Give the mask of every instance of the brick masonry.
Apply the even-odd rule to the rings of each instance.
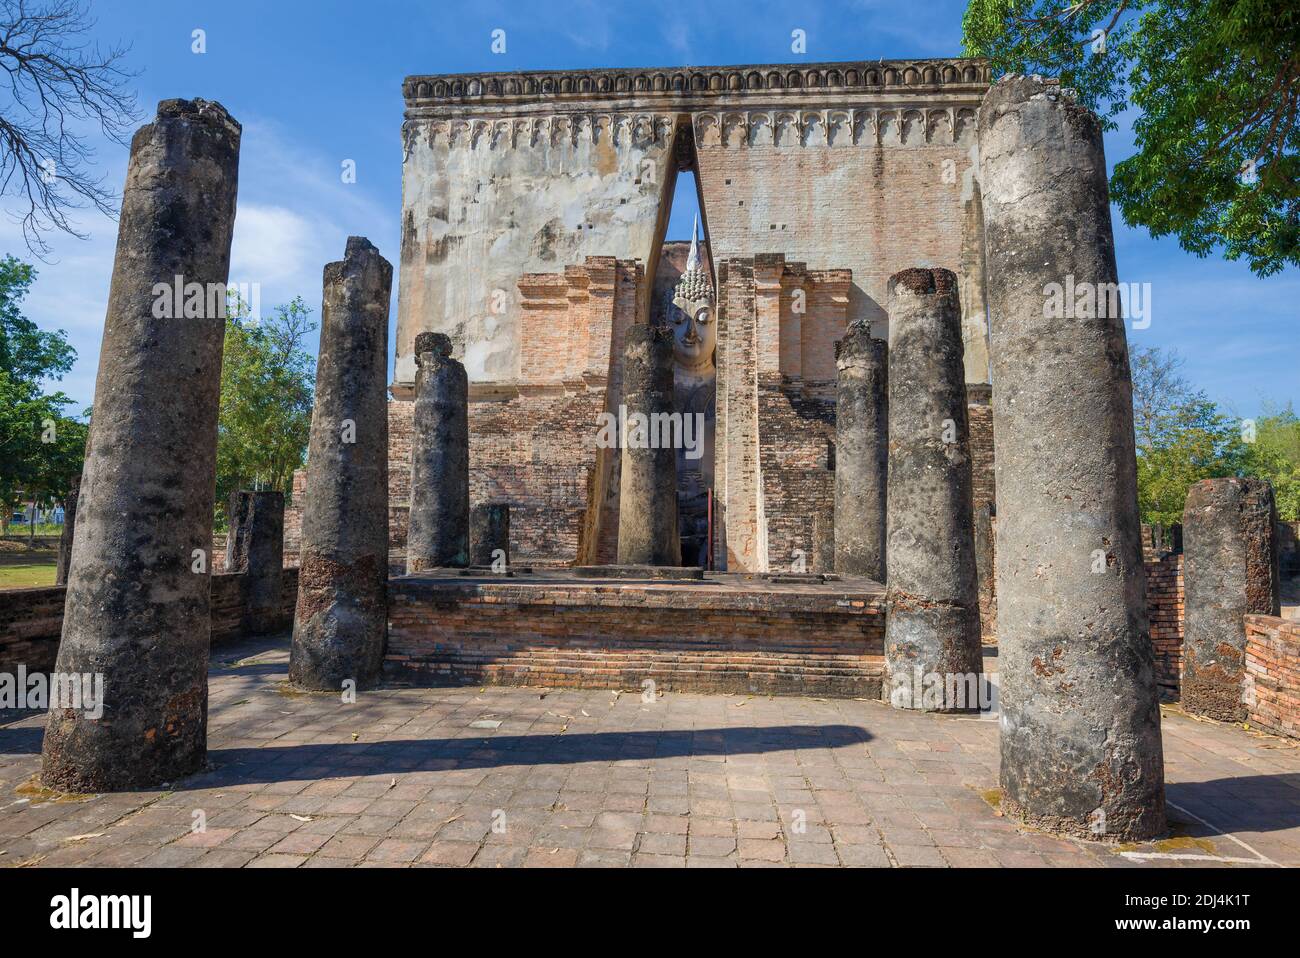
[[[30,672],[49,672],[54,666],[62,631],[63,612],[66,589],[62,585],[38,588],[5,590],[0,608],[0,672],[11,672],[21,663]],[[218,573],[211,576],[212,645],[217,646],[242,637],[241,573]],[[291,627],[297,595],[298,568],[285,568],[283,572],[281,599],[282,618],[277,627],[286,630]]]
[[[729,575],[698,583],[608,582],[557,572],[504,579],[406,577],[389,582],[390,631],[386,667],[389,677],[417,684],[494,684],[643,690],[647,678],[658,690],[879,697],[883,667],[883,596],[874,582],[855,580],[818,585],[780,584]]]
[[[1249,725],[1292,738],[1300,738],[1300,621],[1271,616],[1251,614],[1246,616],[1246,666],[1243,696],[1247,705]]]

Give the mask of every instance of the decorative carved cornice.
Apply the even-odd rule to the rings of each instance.
[[[646,113],[559,113],[516,118],[469,115],[448,118],[438,117],[408,118],[403,126],[404,147],[408,154],[413,143],[422,139],[430,146],[490,150],[569,145],[610,141],[617,147],[629,144],[637,147],[666,146],[671,144],[679,122],[677,115]]]
[[[679,127],[684,127],[675,145],[693,142],[698,150],[749,147],[812,147],[911,146],[926,144],[973,144],[978,116],[975,103],[865,108],[734,110],[707,110],[690,114],[608,113],[597,112],[541,115],[515,118],[470,115],[452,118],[430,117],[408,119],[402,128],[407,155],[415,143],[451,149],[492,150],[571,146],[611,141],[616,148],[626,145],[641,148],[672,146]],[[674,158],[681,165],[689,167],[688,152]]]
[[[755,146],[816,146],[839,147],[870,145],[967,144],[974,142],[977,118],[976,106],[954,106],[933,108],[910,108],[735,111],[706,111],[693,114],[695,140],[698,149]]]
[[[455,115],[468,109],[476,113],[531,112],[536,105],[553,112],[578,103],[608,110],[635,108],[686,110],[705,108],[719,100],[757,100],[794,103],[834,100],[844,95],[925,93],[981,95],[992,79],[988,61],[978,58],[885,60],[830,63],[584,70],[412,76],[402,84],[408,118],[420,115]]]

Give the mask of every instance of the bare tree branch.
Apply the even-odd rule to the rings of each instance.
[[[116,45],[105,51],[87,37],[94,26],[85,0],[0,0],[0,78],[9,82],[0,84],[0,195],[15,196],[25,210],[17,213],[29,251],[42,258],[50,251],[44,236],[54,229],[84,239],[69,217],[70,211],[91,206],[110,216],[117,212],[115,191],[106,190],[91,170],[95,152],[89,139],[97,131],[116,142],[125,144],[139,116],[129,81],[136,75],[122,65],[129,48]]]

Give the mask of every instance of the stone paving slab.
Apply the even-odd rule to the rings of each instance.
[[[210,675],[210,770],[167,788],[97,796],[57,796],[36,788],[43,715],[26,715],[0,727],[0,866],[356,867],[777,867],[866,866],[1119,867],[1174,866],[1264,867],[1300,864],[1300,744],[1166,711],[1163,724],[1172,838],[1138,847],[1084,843],[1018,829],[997,814],[997,722],[977,718],[900,713],[874,701],[666,693],[646,703],[640,693],[500,687],[394,689],[363,693],[350,705],[333,695],[296,693],[286,688],[287,651],[282,640],[222,649]]]

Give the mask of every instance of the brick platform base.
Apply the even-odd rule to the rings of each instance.
[[[710,573],[703,581],[673,582],[582,578],[570,572],[541,570],[516,576],[471,578],[457,574],[408,576],[389,580],[388,678],[413,684],[490,684],[643,690],[646,679],[663,691],[721,692],[879,698],[883,671],[883,588],[868,579],[850,579],[828,583],[775,583],[756,575]]]

